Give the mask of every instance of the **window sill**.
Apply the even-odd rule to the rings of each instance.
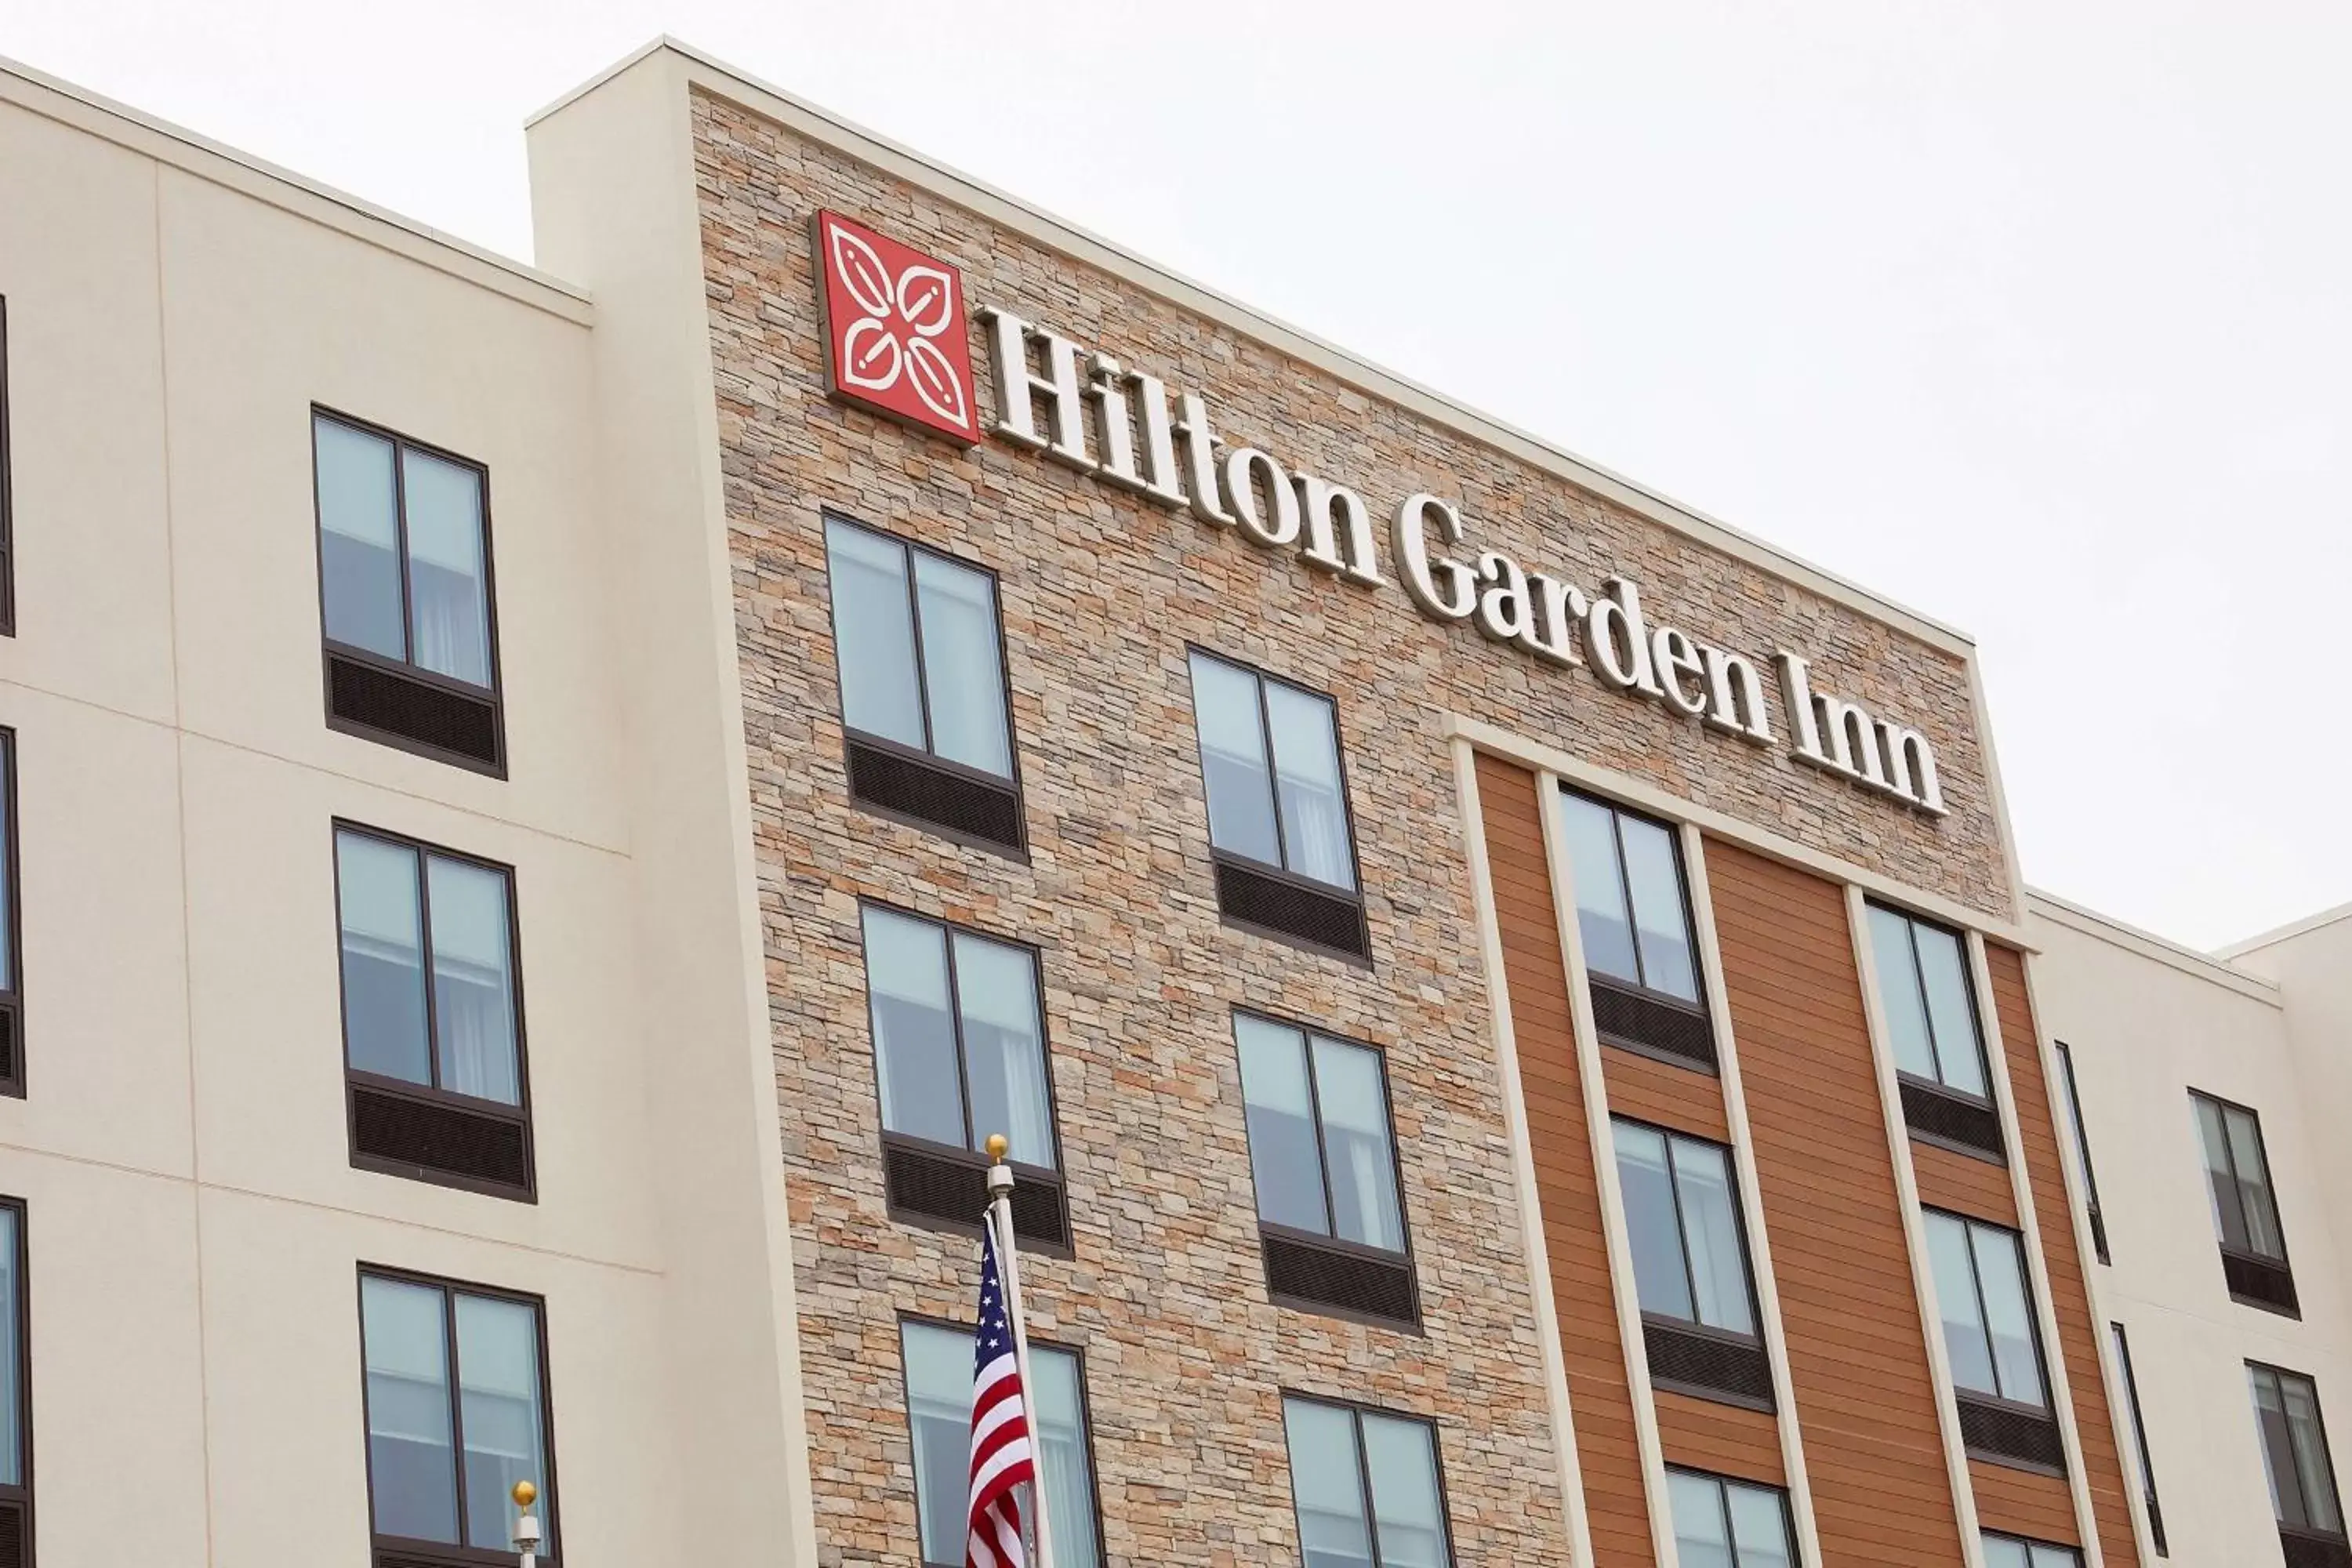
[[[1998,1112],[1991,1101],[1906,1073],[1897,1072],[1898,1090],[1906,1126],[1913,1139],[1995,1165],[2007,1166],[2005,1142]]]
[[[507,778],[502,697],[495,687],[478,687],[346,644],[327,640],[322,651],[326,723],[331,731],[500,780]]]
[[[347,1130],[352,1166],[356,1169],[529,1204],[536,1202],[535,1152],[529,1109],[416,1085],[385,1076],[346,1069]]]
[[[2063,1477],[2066,1473],[2063,1436],[2053,1410],[1961,1389],[1955,1392],[1965,1450],[1970,1458],[2032,1473]]]
[[[1213,849],[1212,861],[1218,907],[1226,925],[1367,969],[1372,968],[1365,905],[1361,891],[1339,888],[1244,857]]]
[[[1760,1339],[1657,1314],[1643,1313],[1644,1353],[1653,1387],[1717,1403],[1769,1413],[1776,1411],[1769,1361]]]
[[[1410,1255],[1262,1222],[1259,1235],[1270,1300],[1277,1306],[1417,1335],[1423,1332],[1419,1310],[1417,1273]]]
[[[844,727],[844,760],[850,799],[861,809],[958,843],[1026,864],[1029,860],[1024,797],[1017,779],[992,775],[889,740]]]

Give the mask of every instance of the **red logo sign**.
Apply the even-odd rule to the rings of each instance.
[[[830,212],[819,212],[815,223],[820,296],[827,340],[829,388],[833,395],[970,445],[977,442],[974,383],[961,276],[952,267]]]

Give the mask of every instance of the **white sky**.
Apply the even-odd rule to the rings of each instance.
[[[0,52],[475,241],[530,256],[523,117],[662,31],[1975,635],[2030,881],[2184,941],[2213,945],[2351,899],[2352,655],[2344,598],[2352,588],[2352,6],[2254,0],[2192,6],[2171,0],[1793,0],[1307,5],[808,4],[803,0],[418,0],[363,6],[320,0],[0,0]]]

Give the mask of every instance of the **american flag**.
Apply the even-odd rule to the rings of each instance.
[[[1007,1311],[992,1225],[984,1226],[971,1424],[970,1494],[966,1568],[1025,1568],[1021,1519],[1014,1489],[1034,1481],[1032,1439],[1024,1399],[1013,1331]]]

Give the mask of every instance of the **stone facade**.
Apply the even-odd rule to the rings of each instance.
[[[1602,501],[716,99],[696,94],[693,123],[778,1089],[782,1107],[821,1561],[843,1568],[914,1563],[911,1468],[896,1336],[898,1313],[969,1319],[974,1246],[886,1218],[857,901],[871,897],[1038,946],[1076,1257],[1025,1263],[1034,1332],[1084,1351],[1108,1560],[1119,1565],[1279,1564],[1297,1560],[1279,1402],[1282,1389],[1364,1399],[1436,1421],[1458,1562],[1565,1563],[1566,1531],[1444,723],[1449,710],[1491,721],[2004,919],[2011,900],[1965,664],[1887,626]],[[1000,303],[1214,400],[1223,434],[1391,498],[1422,489],[1458,500],[1485,544],[1589,584],[1624,572],[1674,624],[1761,658],[1781,646],[1810,654],[1820,683],[1933,733],[1952,815],[1937,823],[1479,638],[1422,620],[1402,595],[1349,586],[998,442],[965,451],[825,399],[808,217],[838,208],[961,267],[973,300]],[[1025,865],[873,816],[847,802],[820,508],[923,541],[998,573],[1032,857]],[[1417,1337],[1273,1308],[1265,1296],[1231,1013],[1244,1004],[1385,1049],[1426,1327]],[[1186,658],[1193,643],[1334,695],[1376,963],[1361,969],[1224,927],[1215,903]]]

